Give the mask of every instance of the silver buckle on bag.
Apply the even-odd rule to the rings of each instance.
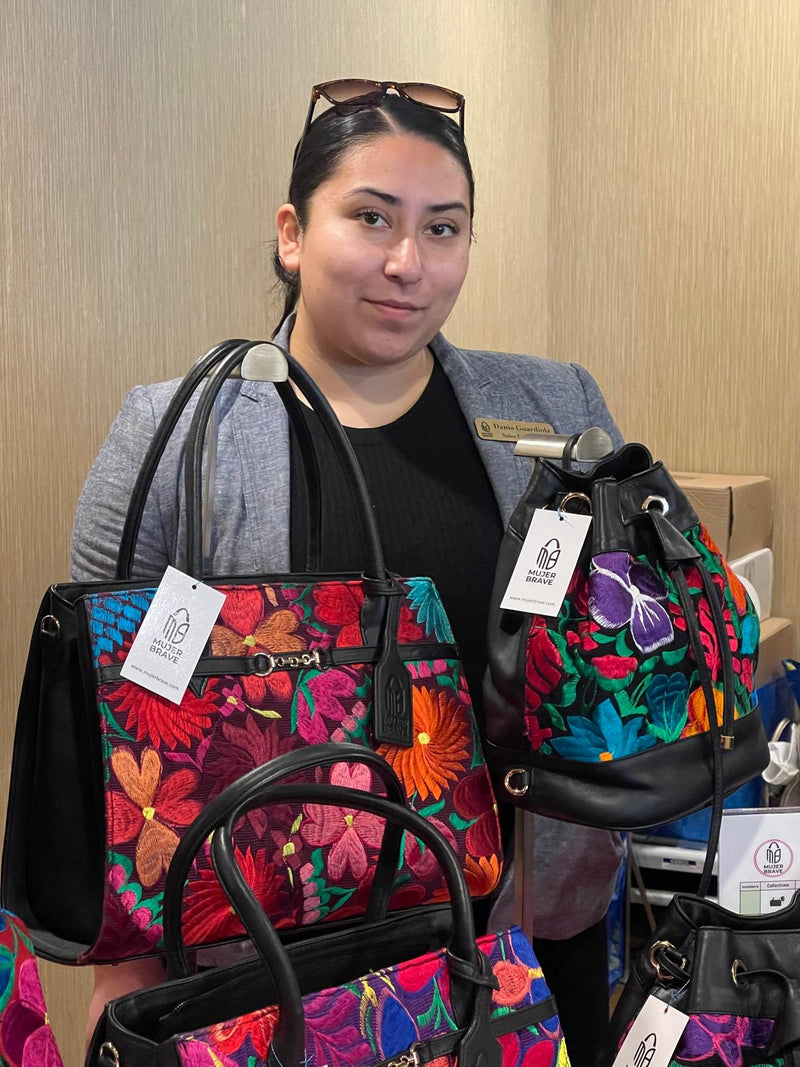
[[[295,669],[313,666],[321,670],[321,663],[319,650],[311,652],[282,654],[256,653],[253,657],[254,664],[253,673],[259,677],[264,677],[276,670]]]

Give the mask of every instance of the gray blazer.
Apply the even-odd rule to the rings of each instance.
[[[210,574],[284,573],[289,570],[290,464],[288,425],[283,406],[270,384],[230,381],[222,389],[212,542],[206,572]],[[460,351],[438,334],[430,345],[450,381],[488,473],[505,523],[529,480],[530,460],[513,455],[513,444],[479,439],[474,419],[493,418],[549,423],[557,433],[574,433],[594,424],[609,430],[617,444],[622,440],[595,381],[582,367],[531,357],[481,351]],[[72,572],[75,580],[106,579],[113,576],[120,535],[131,490],[146,447],[176,387],[175,381],[134,388],[128,395],[87,478],[78,503],[72,541]],[[579,932],[602,917],[609,903],[620,858],[618,836],[540,818],[536,833],[536,923],[538,936],[561,939]],[[182,454],[191,408],[183,417],[162,459],[144,515],[135,560],[136,576],[160,576],[168,563],[181,567],[185,520],[182,502]],[[275,339],[287,346],[290,328],[287,322]]]

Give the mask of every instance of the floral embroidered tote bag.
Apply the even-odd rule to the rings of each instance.
[[[408,803],[448,835],[475,896],[489,895],[501,876],[501,853],[495,804],[456,643],[436,588],[426,577],[399,578],[387,570],[364,479],[345,433],[309,376],[276,345],[236,341],[218,346],[199,361],[180,386],[150,445],[132,496],[114,582],[55,585],[48,590],[35,625],[18,715],[2,873],[3,903],[25,919],[40,955],[61,962],[100,963],[159,953],[163,934],[162,901],[167,867],[182,835],[204,806],[243,773],[301,747],[328,741],[349,742],[378,752],[398,774]],[[237,577],[204,576],[202,547],[205,437],[217,396],[232,374],[273,381],[295,427],[306,474],[310,532],[307,573]],[[156,592],[156,582],[130,579],[144,501],[175,427],[185,438],[186,570],[223,594],[225,600],[179,705],[121,676],[123,666]],[[247,819],[238,840],[262,904],[278,927],[287,929],[357,917],[365,908],[379,839],[370,820],[308,815],[298,808],[278,831],[256,812]],[[321,487],[288,374],[315,408],[353,488],[353,525],[361,528],[365,559],[360,573],[322,574],[314,569]],[[191,872],[186,917],[189,940],[197,946],[244,936],[239,922],[219,900],[209,856],[202,854]],[[441,875],[411,843],[398,870],[397,908],[424,905],[441,892]],[[340,770],[342,784],[371,789],[378,783],[374,770],[363,766]],[[177,618],[159,646],[178,647],[185,618]]]
[[[126,996],[108,1004],[92,1039],[86,1067],[150,1067],[328,1067],[568,1067],[569,1062],[555,1006],[530,943],[517,927],[476,941],[468,888],[448,837],[432,822],[392,800],[363,791],[324,784],[275,784],[269,767],[239,779],[216,800],[214,816],[201,820],[202,833],[213,822],[212,858],[229,905],[247,928],[260,957],[246,964],[190,976],[179,916],[186,855],[203,836],[193,828],[182,841],[168,879],[165,908],[168,969],[175,979],[159,987]],[[354,818],[375,819],[412,837],[443,875],[443,894],[451,920],[444,941],[417,949],[432,927],[422,911],[395,914],[388,929],[368,923],[354,927],[346,937],[324,933],[310,941],[284,948],[250,887],[233,829],[241,818],[267,805],[275,811],[298,802],[310,818],[322,808],[351,812]],[[290,772],[297,754],[289,754],[284,763]]]
[[[602,828],[625,830],[654,826],[695,811],[715,800],[721,813],[722,796],[759,773],[768,762],[768,750],[754,696],[754,674],[759,634],[757,615],[736,575],[731,571],[686,498],[661,463],[654,463],[645,446],[631,443],[587,471],[573,470],[547,460],[536,460],[528,488],[510,520],[501,546],[488,629],[489,666],[485,684],[487,755],[499,797],[536,812]],[[592,518],[562,604],[548,615],[500,607],[534,516],[545,508],[565,519],[578,512]],[[531,570],[534,578],[554,560],[552,544]]]

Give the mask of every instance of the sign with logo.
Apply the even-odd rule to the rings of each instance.
[[[649,996],[627,1035],[613,1063],[613,1067],[667,1067],[690,1018],[669,1004],[653,996]]]
[[[537,433],[554,434],[553,426],[545,423],[525,422],[484,417],[477,417],[474,421],[478,436],[483,440],[492,441],[514,442],[527,435]]]
[[[796,808],[773,808],[769,809],[734,809],[725,811],[720,831],[718,896],[721,904],[732,911],[747,915],[767,914],[788,907],[795,893],[800,887],[800,872],[797,861],[800,848],[800,811]]]
[[[121,670],[122,676],[176,704],[180,703],[225,600],[225,595],[172,567],[168,567],[129,651]]]
[[[516,564],[501,604],[502,608],[554,617],[558,615],[591,523],[591,516],[540,509],[535,512]]]

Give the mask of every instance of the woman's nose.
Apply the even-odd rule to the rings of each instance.
[[[388,276],[393,277],[408,284],[419,280],[422,273],[421,259],[415,237],[407,235],[392,245],[389,251],[385,268]]]

